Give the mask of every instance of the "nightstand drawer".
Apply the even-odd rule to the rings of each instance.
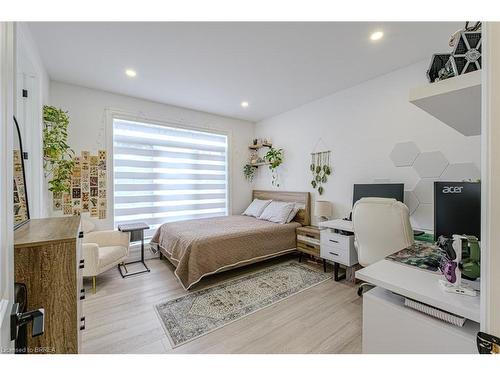
[[[297,247],[299,250],[299,251],[303,249],[304,250],[309,253],[313,254],[313,253],[318,256],[320,255],[320,246],[312,243],[309,243],[301,241],[297,241]]]

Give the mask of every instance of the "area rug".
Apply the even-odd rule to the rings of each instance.
[[[200,337],[257,311],[272,305],[327,280],[332,278],[331,274],[320,271],[294,261],[272,266],[263,270],[201,290],[192,292],[184,296],[158,304],[155,308],[173,347],[174,348]]]

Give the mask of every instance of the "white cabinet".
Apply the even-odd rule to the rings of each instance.
[[[362,350],[363,354],[416,354],[477,353],[476,342],[476,335],[479,330],[479,324],[468,319],[462,328],[455,326],[404,306],[404,298],[380,287],[377,287],[363,294],[363,325]]]
[[[354,245],[354,234],[348,235],[336,233],[334,229],[323,229],[320,233],[320,241],[321,245],[320,250],[320,257],[345,266],[350,267],[358,263],[357,254]]]

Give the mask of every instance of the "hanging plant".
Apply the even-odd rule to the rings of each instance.
[[[252,182],[254,179],[256,172],[257,167],[249,164],[246,164],[243,169],[243,172],[245,177],[247,181]]]
[[[272,185],[275,186],[279,187],[280,186],[278,180],[277,168],[282,164],[283,160],[283,150],[281,149],[276,149],[272,147],[271,147],[264,157],[264,160],[269,163],[269,168],[272,174]]]
[[[43,120],[44,124],[43,133],[43,151],[45,176],[50,178],[48,182],[50,191],[54,193],[66,192],[70,192],[70,185],[71,175],[74,164],[73,158],[74,152],[67,143],[69,119],[67,112],[52,106],[43,106]]]
[[[311,161],[310,168],[313,177],[311,181],[311,185],[313,188],[318,190],[319,195],[322,195],[324,191],[324,187],[322,185],[328,181],[328,176],[331,176],[332,170],[330,164],[330,151],[324,151],[326,152],[312,153],[311,156]]]

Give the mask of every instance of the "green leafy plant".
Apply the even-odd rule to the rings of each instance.
[[[243,169],[243,172],[246,179],[250,182],[252,182],[255,176],[255,174],[257,167],[249,164],[246,164]]]
[[[312,173],[312,177],[311,184],[313,188],[318,190],[319,195],[322,195],[324,191],[324,187],[322,185],[328,181],[328,177],[332,174],[332,169],[330,165],[330,151],[323,151],[325,152],[311,153],[311,160],[310,169]]]
[[[279,187],[280,186],[278,180],[277,168],[283,163],[283,150],[281,149],[276,149],[272,147],[271,147],[264,157],[264,160],[269,163],[269,168],[272,173],[272,185],[275,186]]]
[[[67,112],[52,106],[43,106],[43,120],[44,124],[43,133],[43,144],[44,166],[46,177],[50,177],[49,183],[49,190],[55,193],[66,192],[70,192],[70,185],[71,175],[74,164],[73,158],[74,152],[67,143],[69,119]]]

